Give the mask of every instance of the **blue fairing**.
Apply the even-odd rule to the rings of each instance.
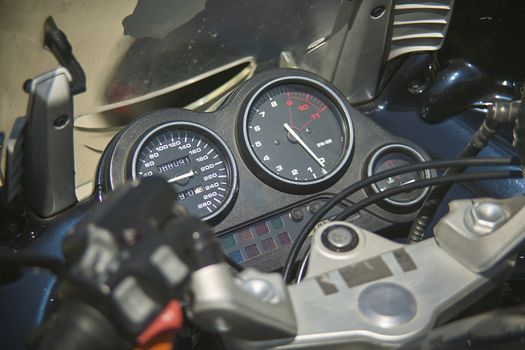
[[[51,305],[52,295],[56,280],[54,275],[43,270],[37,269],[26,269],[21,277],[14,282],[0,287],[0,309],[0,323],[2,327],[0,331],[0,339],[2,339],[2,349],[18,350],[27,348],[27,344],[35,328],[42,320],[47,308]],[[64,213],[66,219],[47,228],[24,252],[32,255],[62,258],[61,245],[63,239],[73,226],[82,218],[84,210],[72,209],[72,214]]]

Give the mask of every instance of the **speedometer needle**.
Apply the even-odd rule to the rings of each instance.
[[[289,123],[284,123],[284,127],[299,143],[308,154],[313,157],[316,162],[322,167],[324,168],[324,161],[316,156],[315,154],[306,144],[297,134],[288,124]]]
[[[195,172],[192,170],[188,172],[177,176],[172,178],[166,181],[169,183],[170,183],[182,180],[195,175]]]

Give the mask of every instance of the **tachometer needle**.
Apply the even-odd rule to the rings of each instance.
[[[169,183],[170,183],[182,180],[195,175],[195,172],[192,170],[188,172],[177,176],[172,178],[166,181]]]
[[[313,157],[316,162],[322,167],[324,168],[324,161],[316,156],[315,154],[306,144],[297,134],[288,124],[289,123],[284,123],[284,127],[299,143],[308,154]]]

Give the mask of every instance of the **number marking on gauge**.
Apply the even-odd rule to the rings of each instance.
[[[135,151],[132,164],[132,177],[147,177],[155,175],[164,177],[168,183],[174,184],[178,192],[178,200],[193,214],[205,220],[213,219],[222,212],[233,200],[235,185],[237,178],[237,173],[233,157],[222,140],[210,130],[196,124],[187,122],[173,122],[158,127],[145,136]]]
[[[248,165],[258,167],[264,171],[252,170],[256,175],[273,186],[286,191],[297,192],[309,189],[313,190],[333,183],[348,165],[352,150],[354,134],[350,114],[343,99],[328,86],[315,80],[306,77],[294,76],[270,80],[255,92],[250,100],[243,116],[242,131],[249,159],[253,160]]]

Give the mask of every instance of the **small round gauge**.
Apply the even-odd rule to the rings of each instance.
[[[390,144],[382,147],[375,151],[369,161],[367,168],[367,176],[371,176],[376,174],[394,168],[414,164],[421,162],[427,161],[427,158],[420,152],[414,148],[403,144]],[[432,175],[429,169],[422,171],[416,171],[390,177],[373,184],[371,188],[376,194],[392,188],[409,184],[420,180],[429,179]],[[423,188],[404,193],[401,193],[385,199],[384,202],[389,208],[406,209],[412,208],[421,203],[429,191],[429,188]]]
[[[253,172],[264,181],[277,188],[291,193],[298,192],[318,191],[337,181],[348,165],[352,150],[354,134],[349,111],[340,97],[328,85],[307,77],[294,76],[278,78],[268,82],[253,94],[244,113],[241,131],[248,162],[258,168]]]
[[[165,178],[167,182],[173,184],[178,192],[178,200],[191,214],[208,221],[214,219],[227,208],[232,201],[234,196],[237,182],[237,171],[232,154],[222,140],[210,130],[197,124],[186,122],[174,122],[161,125],[147,133],[140,141],[133,156],[131,166],[131,174],[134,179],[142,177],[159,176]]]

